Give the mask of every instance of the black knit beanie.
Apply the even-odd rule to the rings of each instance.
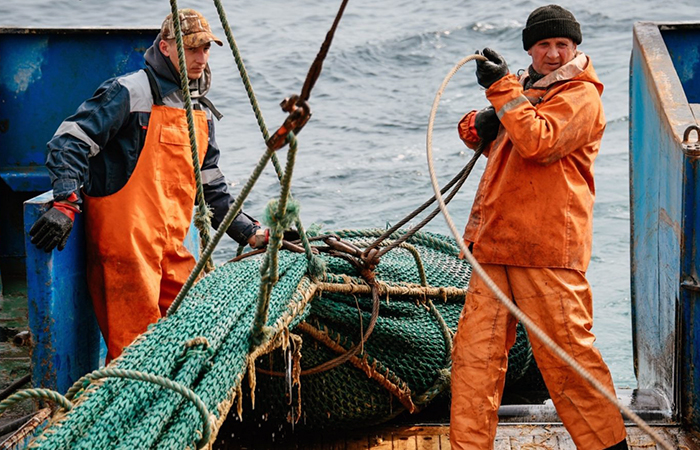
[[[562,37],[569,38],[578,45],[582,42],[582,35],[580,30],[580,26],[571,12],[557,5],[547,5],[535,9],[529,16],[525,27],[522,32],[523,46],[525,50],[528,50],[537,42],[544,39]]]

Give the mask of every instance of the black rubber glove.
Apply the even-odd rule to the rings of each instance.
[[[491,85],[509,73],[509,71],[506,63],[502,56],[490,48],[485,48],[481,51],[477,50],[476,53],[486,57],[487,61],[476,60],[476,66],[477,64],[476,74],[478,83],[483,87],[488,89]]]
[[[43,249],[47,253],[52,251],[56,246],[59,251],[64,249],[73,226],[73,218],[63,211],[62,204],[57,208],[55,204],[37,220],[29,231],[31,237],[31,243],[36,245],[39,249]]]
[[[500,125],[500,121],[493,106],[489,106],[477,112],[474,121],[474,126],[478,135],[482,140],[491,141],[496,140]]]

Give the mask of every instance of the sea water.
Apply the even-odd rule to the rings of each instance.
[[[522,47],[521,31],[530,12],[547,1],[350,0],[310,99],[313,116],[300,135],[292,192],[301,205],[301,218],[306,227],[318,223],[324,229],[381,227],[395,223],[432,195],[426,160],[426,130],[433,99],[444,77],[461,58],[487,46],[503,54],[512,72],[528,66],[530,59]],[[617,387],[636,387],[633,369],[630,312],[628,137],[628,82],[633,23],[640,21],[675,21],[700,20],[700,3],[695,0],[580,1],[566,0],[558,3],[572,11],[581,25],[583,41],[579,48],[590,56],[605,89],[602,97],[608,124],[595,168],[596,190],[593,255],[587,275],[594,292],[594,332]],[[300,92],[307,72],[334,18],[341,0],[267,0],[258,2],[222,0],[269,130],[273,131],[285,120],[278,103],[285,97]],[[223,151],[220,164],[234,192],[239,192],[264,151],[263,140],[212,1],[179,1],[178,6],[196,8],[205,14],[225,46],[211,48],[213,84],[209,97],[225,116],[216,126],[216,138]],[[158,27],[171,8],[166,0],[3,0],[0,4],[0,27]],[[436,118],[433,140],[435,167],[442,185],[466,164],[472,154],[457,137],[456,123],[467,111],[488,106],[483,91],[476,82],[473,62],[456,74],[444,93]],[[271,167],[266,169],[245,204],[246,212],[260,218],[267,202],[279,193],[276,176]],[[484,164],[483,159],[448,209],[459,227],[464,226]],[[214,253],[218,264],[234,256],[237,247],[227,236]],[[450,234],[440,215],[425,229]],[[89,72],[91,61],[85,60],[83,69]],[[284,164],[286,150],[278,154]]]

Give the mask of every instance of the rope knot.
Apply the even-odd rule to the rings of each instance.
[[[213,358],[215,351],[210,345],[206,337],[202,336],[198,336],[190,340],[185,343],[185,350],[181,356],[175,360],[178,365],[182,364],[190,358],[190,357],[195,356],[202,358],[202,363],[207,370],[211,367],[211,359]]]
[[[271,228],[276,228],[282,231],[289,229],[298,217],[300,207],[298,201],[291,199],[287,202],[285,210],[280,213],[279,210],[279,199],[273,199],[268,202],[266,207],[263,220],[266,225]]]

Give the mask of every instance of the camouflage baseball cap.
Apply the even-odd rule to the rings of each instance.
[[[222,47],[223,43],[212,32],[207,20],[198,12],[192,9],[179,9],[179,16],[180,24],[184,45],[188,47],[196,48],[213,41]],[[164,21],[161,28],[161,38],[165,40],[170,39],[175,39],[176,35],[175,29],[172,18],[172,14],[169,14]]]

